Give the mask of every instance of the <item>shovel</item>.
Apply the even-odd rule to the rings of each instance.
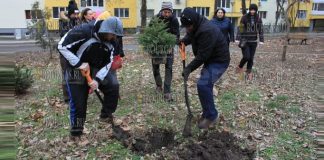
[[[81,73],[87,80],[88,84],[89,84],[93,81],[90,75],[90,68],[88,71],[82,70],[81,69]],[[104,102],[99,92],[99,89],[98,88],[95,90],[94,91],[100,101],[103,106]]]
[[[188,94],[187,85],[187,81],[188,80],[184,79],[184,85],[185,97],[185,101],[188,113],[186,118],[186,122],[184,128],[183,133],[182,133],[184,137],[188,137],[192,135],[192,120],[193,116],[190,108],[190,104]],[[181,43],[179,50],[181,55],[183,67],[183,71],[185,68],[186,64],[185,60],[186,60],[185,46],[184,43]]]
[[[129,145],[128,139],[129,139],[131,135],[130,134],[129,132],[125,131],[119,126],[115,125],[114,121],[112,121],[112,124],[113,134],[116,138],[117,139],[120,141]],[[87,71],[81,70],[82,75],[86,78],[88,83],[91,83],[93,81],[90,75],[90,70]],[[99,92],[99,89],[98,89],[94,90],[94,91],[100,101],[103,107],[104,103],[104,102]]]

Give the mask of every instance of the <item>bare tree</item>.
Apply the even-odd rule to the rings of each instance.
[[[286,25],[286,40],[287,38],[288,39],[290,32],[291,23],[291,19],[290,17],[294,16],[288,13],[292,12],[291,11],[294,5],[300,1],[301,0],[288,0],[287,8],[285,10],[284,7],[283,3],[279,4],[279,6],[280,8],[283,12],[284,10],[283,15]],[[286,55],[288,43],[287,39],[286,41],[285,39],[284,43],[282,57],[282,61],[285,61],[286,59]]]
[[[147,25],[146,24],[147,19],[146,21],[147,17],[147,0],[142,0],[141,3],[142,1],[141,6],[141,11],[140,9],[141,15],[141,28],[143,28]]]
[[[246,5],[246,0],[242,0],[242,13],[243,15],[247,14]]]

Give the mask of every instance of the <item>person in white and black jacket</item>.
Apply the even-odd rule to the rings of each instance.
[[[88,92],[90,88],[94,90],[98,88],[103,92],[104,96],[104,104],[103,104],[100,116],[100,121],[105,122],[112,122],[112,115],[115,111],[118,103],[119,93],[119,84],[116,75],[115,68],[112,67],[114,57],[123,52],[117,51],[115,54],[115,46],[119,46],[117,48],[122,49],[116,42],[121,42],[117,37],[123,37],[123,28],[122,23],[118,17],[110,17],[109,19],[102,21],[94,21],[77,26],[64,35],[58,44],[58,49],[60,53],[69,63],[64,72],[64,78],[67,85],[70,102],[70,112],[71,134],[73,136],[80,136],[83,131],[83,127],[86,117]],[[91,67],[91,74],[94,76],[92,84],[87,84],[86,80],[81,74],[80,70],[89,70]]]

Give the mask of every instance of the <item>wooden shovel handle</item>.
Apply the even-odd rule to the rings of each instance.
[[[87,79],[87,81],[89,84],[93,81],[90,75],[90,70],[84,71],[86,70],[81,70],[81,74]]]
[[[179,49],[181,56],[181,57],[183,61],[186,59],[185,46],[185,45],[182,41],[179,47]]]

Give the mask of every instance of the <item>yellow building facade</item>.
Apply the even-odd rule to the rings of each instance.
[[[87,7],[99,12],[108,11],[113,15],[119,17],[123,22],[125,28],[137,28],[140,24],[140,16],[141,0],[76,0],[80,11]],[[213,18],[215,8],[224,8],[226,11],[226,16],[232,19],[235,26],[238,25],[242,16],[242,1],[240,0],[195,0],[180,0],[184,7],[192,7],[199,13],[205,16],[209,19]],[[317,6],[318,5],[314,6],[315,3],[324,3],[324,0],[305,0],[302,2],[296,3],[293,8],[289,14],[290,17],[292,17],[292,27],[309,27],[313,26],[316,22],[324,20],[324,15],[323,11],[316,11]],[[66,10],[69,0],[44,0],[44,8],[47,8],[52,15],[48,23],[48,28],[51,30],[58,30],[58,19],[59,21],[58,13],[61,11]],[[266,5],[274,5],[273,10],[269,9],[267,14],[275,14],[275,4],[273,4],[268,0],[246,0],[246,7],[248,8],[251,3],[254,3],[260,6],[263,2]],[[158,7],[162,4],[152,1],[148,0],[147,3],[153,3],[149,5],[160,5],[156,7]],[[170,0],[165,1],[171,1],[176,3],[176,1]],[[289,3],[293,0],[288,0]],[[102,4],[99,7],[99,2]]]
[[[136,28],[138,23],[137,20],[137,9],[139,8],[137,0],[102,0],[102,5],[101,3],[99,7],[99,1],[97,0],[96,3],[92,0],[90,1],[76,0],[76,2],[80,11],[85,8],[90,8],[94,11],[96,12],[100,12],[107,11],[111,13],[111,15],[120,17],[123,23],[125,29],[126,28]],[[51,30],[58,30],[59,26],[59,15],[60,11],[67,11],[66,7],[68,6],[69,0],[45,0],[44,4],[44,8],[52,15],[48,21],[48,28]]]

